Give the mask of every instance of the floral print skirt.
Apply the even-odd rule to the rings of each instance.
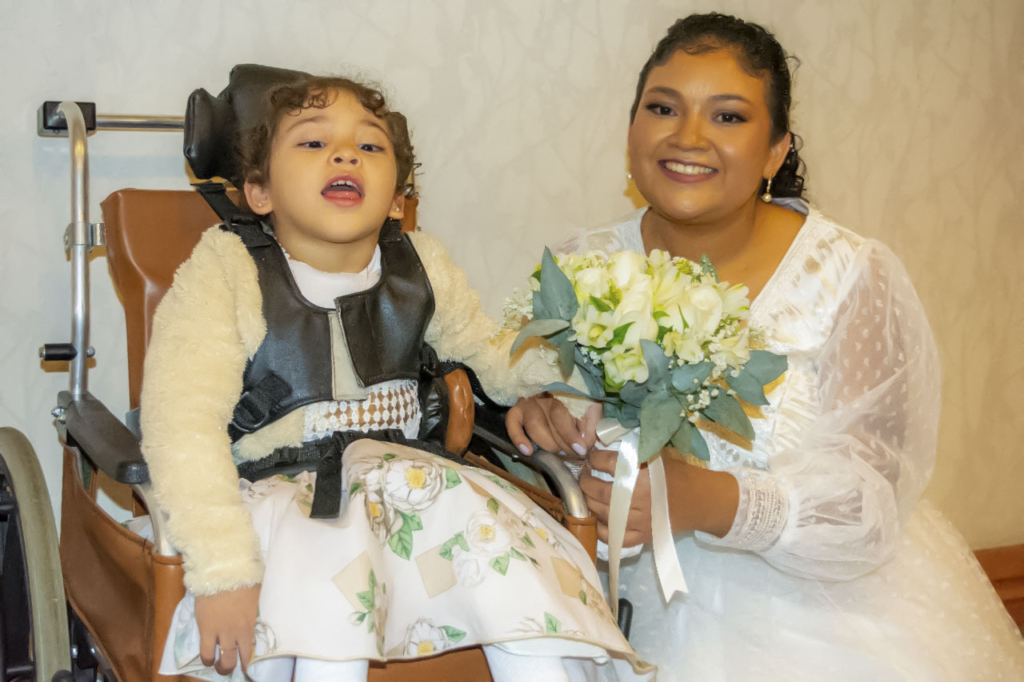
[[[343,496],[340,516],[333,519],[309,519],[316,474],[274,477],[251,483],[242,480],[242,495],[260,539],[265,569],[261,592],[255,657],[248,674],[258,680],[262,661],[269,670],[280,657],[329,661],[392,660],[431,656],[450,649],[478,645],[497,645],[510,653],[568,659],[589,665],[588,680],[647,680],[655,671],[637,656],[618,629],[602,593],[597,571],[576,539],[519,490],[493,474],[405,446],[362,439],[346,448],[343,458]],[[199,636],[194,617],[194,598],[188,593],[176,609],[160,672],[216,680],[226,679],[199,661]],[[233,679],[245,680],[237,668]]]

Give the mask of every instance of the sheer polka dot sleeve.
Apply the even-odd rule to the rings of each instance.
[[[834,325],[816,360],[820,385],[821,413],[805,428],[792,446],[780,448],[771,459],[770,470],[751,477],[735,472],[750,500],[740,508],[733,530],[719,543],[759,551],[768,562],[793,574],[820,579],[848,580],[873,570],[891,554],[898,543],[901,527],[915,506],[933,471],[940,401],[940,369],[936,346],[921,304],[901,263],[885,245],[867,240],[841,283]]]

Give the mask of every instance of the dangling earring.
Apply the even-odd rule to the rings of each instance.
[[[772,199],[771,190],[772,178],[768,178],[766,187],[764,192],[761,196],[762,201],[766,203],[771,203]]]
[[[627,172],[626,176],[628,181],[629,180],[631,181],[633,178],[631,172]]]

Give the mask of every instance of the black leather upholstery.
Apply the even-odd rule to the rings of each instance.
[[[275,85],[300,79],[309,75],[303,72],[251,64],[240,64],[232,69],[227,87],[215,97],[204,89],[198,89],[189,96],[185,117],[184,140],[184,155],[197,178],[204,179],[219,177],[227,179],[237,187],[241,186],[240,165],[237,149],[238,135],[250,129],[260,119],[267,91]]]

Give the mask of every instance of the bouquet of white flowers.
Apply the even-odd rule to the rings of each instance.
[[[680,453],[706,461],[710,456],[706,442],[697,425],[702,417],[749,440],[755,435],[740,400],[755,406],[768,404],[763,388],[787,370],[787,357],[751,348],[752,331],[746,324],[749,307],[746,287],[719,282],[716,270],[705,256],[699,264],[655,249],[648,258],[636,252],[569,254],[554,256],[546,249],[541,264],[531,277],[532,305],[513,300],[506,309],[506,318],[526,318],[512,347],[513,355],[530,337],[541,337],[557,349],[560,367],[567,378],[577,366],[587,387],[587,394],[563,382],[547,385],[546,390],[577,395],[603,402],[605,418],[615,420],[612,430],[605,421],[599,430],[612,435],[619,450],[609,529],[609,553],[613,596],[617,589],[615,577],[632,487],[639,464],[651,461],[655,555],[667,599],[676,588],[686,590],[675,554],[668,525],[667,504],[664,481],[664,468],[657,455],[669,444]],[[666,583],[678,572],[675,588]]]

